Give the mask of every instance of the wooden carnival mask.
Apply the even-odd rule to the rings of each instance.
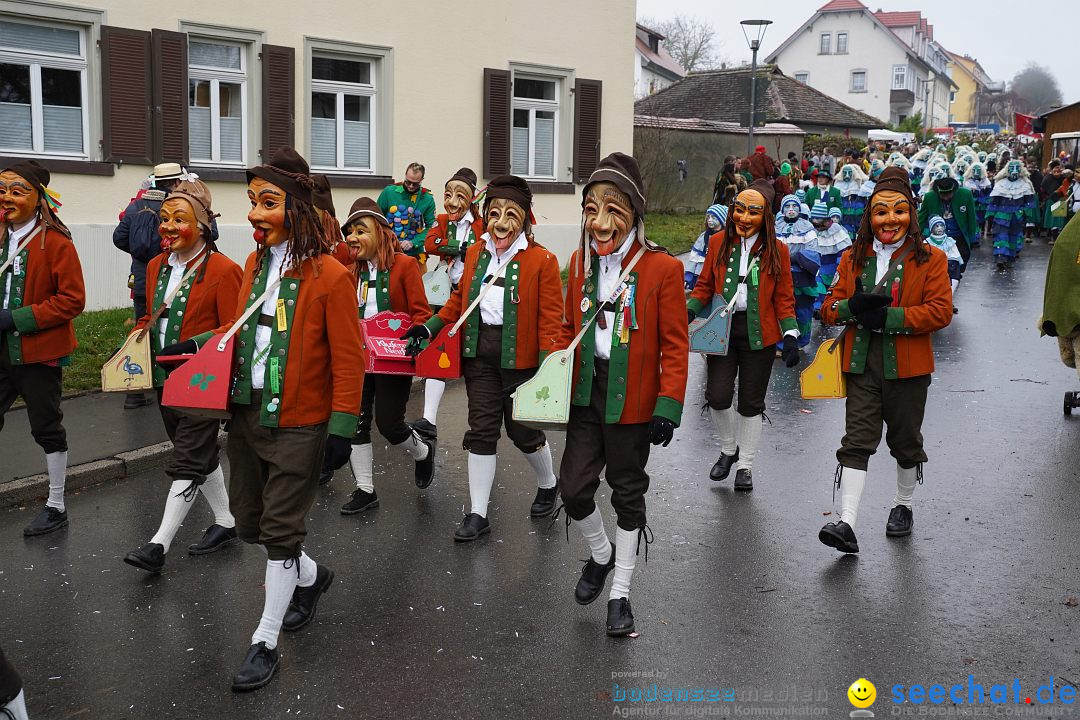
[[[451,222],[459,222],[470,209],[473,198],[473,189],[465,182],[458,180],[451,180],[445,186],[443,202],[445,210]]]
[[[909,200],[903,193],[893,190],[884,190],[873,194],[870,203],[870,224],[874,237],[883,244],[890,245],[903,241],[907,234],[910,225],[912,208]]]
[[[37,189],[28,180],[10,170],[0,173],[0,222],[19,225],[33,218],[37,213],[40,200],[40,195]]]
[[[613,182],[598,182],[589,186],[583,207],[583,213],[586,233],[594,243],[598,255],[610,255],[622,246],[634,225],[634,214],[629,196],[618,189]]]
[[[485,218],[486,229],[493,242],[498,253],[505,251],[516,239],[525,226],[526,212],[522,207],[512,200],[504,198],[496,198],[488,202]]]
[[[353,222],[347,227],[346,243],[349,247],[354,260],[370,261],[376,258],[380,242],[383,238],[378,221],[370,215],[364,215]]]
[[[287,194],[279,187],[259,177],[253,177],[248,186],[248,195],[251,206],[247,219],[253,228],[253,237],[256,243],[269,247],[279,245],[289,238],[289,229],[286,224],[286,202]]]
[[[198,225],[192,205],[187,199],[180,197],[165,199],[159,212],[160,223],[158,229],[162,251],[176,253],[182,258],[194,247],[201,244],[202,238],[201,229]]]
[[[755,190],[747,189],[738,194],[732,206],[732,219],[737,235],[744,239],[754,236],[760,231],[766,210],[765,200],[761,193]]]

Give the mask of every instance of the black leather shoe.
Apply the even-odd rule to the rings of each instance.
[[[320,486],[324,486],[330,483],[334,476],[334,470],[323,468],[320,472],[318,482]]]
[[[490,532],[490,523],[486,518],[476,513],[469,513],[463,520],[461,526],[454,532],[454,540],[457,542],[468,542],[476,540],[482,535]]]
[[[139,548],[128,553],[124,558],[124,562],[135,567],[155,574],[160,572],[163,568],[165,563],[163,545],[155,543],[147,543]]]
[[[737,470],[733,486],[734,490],[747,491],[751,491],[753,488],[752,473],[750,469],[742,468]]]
[[[578,581],[575,590],[575,601],[581,605],[588,605],[595,601],[604,588],[607,576],[615,566],[615,546],[612,542],[610,560],[605,564],[598,563],[590,556],[583,567],[581,576]]]
[[[891,510],[886,527],[886,536],[891,537],[901,537],[910,535],[913,527],[913,514],[911,508],[903,505],[897,505]]]
[[[608,601],[607,624],[607,636],[618,637],[629,635],[635,631],[634,620],[630,604],[627,598],[617,598]]]
[[[418,420],[410,423],[410,427],[417,432],[420,437],[427,440],[437,440],[437,427],[424,418]]]
[[[415,473],[414,480],[417,487],[421,489],[427,488],[432,483],[434,476],[437,441],[433,438],[429,439],[421,438],[417,432],[419,438],[428,448],[428,453],[426,459],[415,462]]]
[[[128,410],[135,409],[153,404],[153,399],[142,393],[128,393],[125,398],[123,409]]]
[[[321,596],[328,590],[334,579],[334,571],[318,563],[315,582],[309,587],[295,587],[292,600],[285,615],[282,626],[283,630],[290,632],[298,630],[310,623],[315,617],[318,603]]]
[[[214,523],[206,530],[202,539],[196,544],[189,545],[188,552],[192,555],[204,555],[212,553],[239,542],[235,528],[225,528]]]
[[[233,678],[232,689],[235,692],[251,691],[262,687],[269,683],[278,667],[279,655],[276,648],[272,649],[266,647],[265,642],[260,642],[251,646],[241,667]]]
[[[24,529],[23,534],[27,537],[45,535],[56,531],[68,525],[68,517],[66,511],[60,511],[50,506],[45,506],[39,513]]]
[[[731,469],[739,457],[739,448],[737,447],[733,455],[721,454],[716,462],[712,467],[709,474],[711,480],[716,481],[720,481],[725,479],[729,476]]]
[[[557,481],[555,486],[551,488],[538,488],[536,495],[530,509],[530,516],[534,518],[540,518],[550,516],[554,510],[559,489]]]
[[[853,529],[845,521],[827,523],[819,532],[819,540],[824,544],[845,553],[859,553],[859,547]]]
[[[353,515],[378,506],[379,502],[376,492],[374,490],[370,493],[360,488],[356,488],[353,492],[350,500],[341,507],[340,512],[343,515]]]

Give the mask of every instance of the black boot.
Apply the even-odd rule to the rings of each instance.
[[[151,405],[154,401],[144,393],[128,393],[125,398],[123,409],[127,410],[140,408],[141,407]]]
[[[428,449],[428,454],[424,460],[415,461],[414,481],[417,487],[421,489],[427,488],[432,483],[434,476],[437,441],[433,438],[429,439],[425,439],[416,432],[416,436]]]
[[[469,513],[463,520],[461,526],[454,532],[454,540],[457,542],[468,542],[476,540],[482,535],[490,532],[490,523],[486,518],[476,513]]]
[[[819,540],[824,544],[845,553],[859,553],[859,548],[855,534],[850,525],[843,521],[827,523],[819,532]]]
[[[716,462],[712,467],[709,474],[711,480],[716,481],[720,481],[726,479],[730,473],[730,471],[739,457],[739,449],[738,446],[732,455],[721,454]]]
[[[554,510],[559,488],[556,480],[556,485],[550,489],[538,488],[536,495],[530,509],[530,516],[534,518],[540,518],[550,516]]]
[[[437,427],[424,418],[418,420],[410,423],[410,427],[417,432],[420,437],[424,439],[433,440],[437,440]]]
[[[225,528],[214,523],[206,530],[202,539],[196,544],[189,545],[188,550],[190,555],[204,555],[213,553],[231,545],[238,543],[239,541],[235,528]]]
[[[163,568],[165,562],[163,545],[156,543],[147,543],[139,548],[128,553],[124,558],[124,562],[135,567],[155,574],[160,572]]]
[[[753,488],[752,473],[750,469],[746,468],[742,468],[737,471],[733,486],[735,490],[744,491],[751,491]]]
[[[374,490],[370,493],[360,488],[356,488],[353,492],[350,500],[341,507],[340,512],[343,515],[353,515],[378,506],[379,502],[376,492]]]
[[[235,692],[251,691],[262,687],[269,683],[278,667],[279,655],[276,649],[267,648],[265,642],[260,642],[251,646],[241,667],[233,678],[232,689]]]
[[[292,600],[285,615],[282,626],[283,630],[290,632],[298,630],[310,623],[315,617],[318,603],[322,594],[326,593],[334,579],[334,571],[317,563],[316,579],[310,587],[297,586],[294,591]]]
[[[324,486],[330,483],[334,476],[334,470],[330,469],[324,467],[320,472],[318,482],[320,486]]]
[[[583,567],[581,576],[577,583],[575,591],[575,601],[581,605],[588,605],[595,601],[604,588],[607,576],[615,566],[615,546],[612,542],[610,560],[605,564],[598,563],[590,556]]]
[[[913,527],[913,514],[911,508],[904,505],[897,505],[891,510],[886,527],[886,537],[901,537],[910,535]]]
[[[23,533],[26,537],[45,535],[56,531],[68,525],[68,517],[66,511],[61,511],[49,506],[45,506],[33,520],[24,528]]]
[[[617,598],[608,601],[607,626],[607,636],[618,637],[629,635],[635,631],[634,620],[630,604],[627,598]]]

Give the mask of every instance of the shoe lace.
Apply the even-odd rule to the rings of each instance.
[[[764,411],[761,413],[765,421],[766,421],[771,427],[773,423],[767,414]]]
[[[176,495],[179,497],[183,497],[184,501],[189,503],[193,501],[199,492],[199,488],[202,483],[197,479],[193,478],[187,488]]]
[[[298,581],[300,578],[301,571],[300,564],[300,556],[298,555],[294,557],[286,559],[283,563],[282,567],[287,570],[295,568]]]
[[[916,476],[917,484],[923,484],[924,480],[923,471],[923,464],[919,462],[916,466]]]
[[[645,562],[648,563],[648,548],[654,541],[654,537],[653,532],[647,524],[638,529],[638,534],[637,545],[635,550],[635,554],[639,554],[642,540],[644,539],[645,545]]]
[[[843,466],[838,463],[834,476],[832,495],[832,501],[835,505],[835,496],[836,490],[841,487],[842,472]]]
[[[549,529],[553,527],[557,521],[561,512],[565,509],[565,503],[559,503],[551,517],[551,520],[548,527]],[[565,527],[567,544],[569,544],[569,530],[572,520],[567,510],[565,518]]]

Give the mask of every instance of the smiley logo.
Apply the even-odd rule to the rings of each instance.
[[[864,678],[858,678],[848,689],[848,696],[849,700],[853,706],[860,709],[864,709],[872,705],[876,698],[876,688],[872,683]]]

